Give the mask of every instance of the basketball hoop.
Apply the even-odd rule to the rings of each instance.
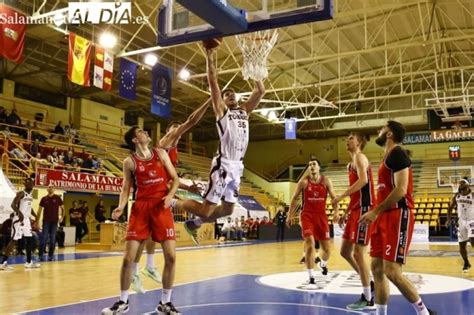
[[[267,30],[235,36],[238,45],[242,52],[243,58],[242,74],[245,80],[252,79],[256,81],[261,81],[268,77],[267,60],[269,54],[276,42],[278,37],[278,33],[277,28],[273,30]]]

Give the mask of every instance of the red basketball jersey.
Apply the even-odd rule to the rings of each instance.
[[[159,156],[157,151],[153,148],[151,158],[146,160],[142,160],[135,154],[132,155],[132,159],[134,163],[135,167],[133,174],[134,180],[134,190],[135,200],[148,199],[154,199],[158,198],[161,199],[168,190],[167,185],[169,178],[164,165]]]
[[[364,207],[369,207],[375,204],[375,195],[374,190],[373,175],[371,165],[369,165],[367,169],[367,173],[368,183],[359,190],[350,195],[350,202],[348,206],[349,210],[356,209]],[[358,179],[357,170],[352,167],[351,162],[348,167],[349,185],[352,186]]]
[[[303,207],[302,205],[303,212],[308,212],[316,214],[326,215],[325,213],[327,194],[327,189],[324,183],[324,176],[320,176],[319,182],[317,183],[311,181],[309,176],[307,177],[308,183],[307,187],[303,190]]]
[[[398,146],[390,151],[381,163],[378,172],[378,189],[377,198],[378,202],[384,201],[393,190],[395,186],[394,174],[399,171],[408,168],[409,172],[408,185],[406,194],[397,202],[391,205],[390,206],[389,210],[405,208],[412,209],[413,207],[413,177],[411,165],[411,162],[405,150]]]
[[[167,148],[162,148],[167,152],[171,162],[172,163],[174,167],[176,167],[178,163],[178,151],[177,146],[173,146],[175,147]]]

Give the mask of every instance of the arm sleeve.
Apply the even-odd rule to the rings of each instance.
[[[386,165],[395,173],[406,168],[411,166],[411,160],[410,160],[406,151],[399,147],[395,148],[394,148],[388,157],[386,161]]]

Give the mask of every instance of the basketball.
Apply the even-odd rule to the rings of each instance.
[[[213,49],[219,46],[222,41],[222,39],[221,37],[217,37],[219,38],[207,39],[202,41],[203,47],[207,49],[208,50]]]

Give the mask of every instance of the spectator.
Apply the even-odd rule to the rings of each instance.
[[[250,217],[245,221],[245,223],[247,227],[247,238],[256,238],[257,236],[257,226],[255,223],[255,222],[254,218]]]
[[[47,242],[49,242],[48,260],[52,262],[55,248],[57,229],[58,223],[61,223],[64,217],[64,208],[62,198],[54,194],[54,188],[50,185],[47,190],[48,191],[48,195],[42,198],[40,202],[38,214],[39,219],[44,208],[43,223],[43,235],[40,248],[39,257],[41,261],[44,261],[44,254]]]
[[[224,224],[221,230],[221,240],[224,241],[230,240],[234,239],[235,233],[235,225],[231,217],[227,217],[227,221]]]
[[[6,109],[2,106],[0,106],[0,124],[5,124],[8,116],[7,113]],[[4,128],[4,126],[0,126],[0,130]]]
[[[11,132],[9,126],[5,126],[4,130],[2,131],[2,135],[3,134],[5,138],[10,138],[11,136]]]
[[[277,241],[283,241],[284,239],[284,235],[285,227],[287,216],[286,210],[281,206],[278,206],[278,211],[274,218],[274,222],[277,226],[277,235],[276,237]]]
[[[82,242],[82,238],[89,233],[89,231],[87,223],[87,218],[89,214],[89,210],[87,201],[82,201],[82,202],[81,206],[79,210],[80,210],[82,214],[80,218],[80,220],[82,227],[82,234],[80,235],[80,239]]]
[[[82,213],[81,209],[80,209],[77,201],[73,201],[73,207],[69,209],[70,221],[70,225],[76,227],[76,243],[81,243],[82,227],[81,221]]]
[[[0,251],[2,251],[4,247],[6,247],[10,241],[11,237],[12,221],[15,213],[11,213],[9,218],[2,223],[0,230]]]
[[[29,152],[34,158],[40,151],[39,143],[39,139],[35,139],[33,143],[31,144]]]
[[[89,173],[93,173],[93,155],[89,154],[85,160],[83,161],[82,165],[83,171]]]
[[[21,125],[21,120],[17,113],[16,109],[12,109],[11,113],[6,119],[6,123],[10,125],[18,126]]]
[[[26,152],[18,147],[16,147],[9,152],[11,158],[12,158],[24,161],[29,159]]]
[[[55,126],[54,130],[54,134],[61,136],[65,134],[65,132],[64,128],[62,124],[62,121],[59,121],[57,125]]]
[[[34,121],[31,130],[32,130],[31,135],[33,141],[37,139],[41,142],[46,142],[47,138],[47,137],[41,134],[39,130],[39,128],[36,121]]]
[[[107,219],[105,216],[105,214],[106,210],[104,205],[104,201],[101,199],[95,208],[95,218],[99,223],[98,225],[97,223],[96,230],[99,231],[100,231],[100,223],[102,223],[106,221]]]
[[[66,155],[63,160],[64,164],[67,166],[72,166],[73,162],[74,162],[74,158],[73,151],[67,151]]]
[[[235,218],[234,222],[235,228],[235,236],[237,240],[243,240],[244,236],[243,228],[241,220],[239,218]]]
[[[75,144],[79,143],[78,138],[78,132],[73,123],[71,123],[69,130],[69,135],[74,144]]]

